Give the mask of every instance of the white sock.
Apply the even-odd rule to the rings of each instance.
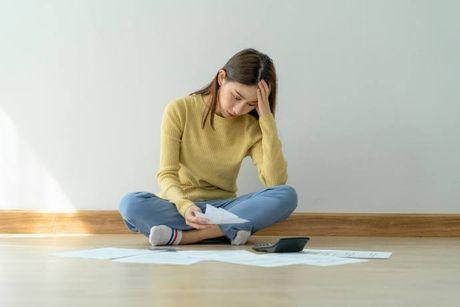
[[[174,229],[165,225],[159,225],[151,227],[149,236],[149,240],[150,244],[155,246],[158,245],[178,245],[182,238],[182,230]]]
[[[233,240],[231,240],[231,244],[234,245],[240,245],[245,244],[251,235],[251,232],[247,230],[239,230]]]

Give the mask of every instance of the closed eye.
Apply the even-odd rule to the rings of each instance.
[[[250,107],[255,107],[258,105],[256,104],[249,104]],[[241,100],[241,99],[233,95],[234,99],[237,100]]]

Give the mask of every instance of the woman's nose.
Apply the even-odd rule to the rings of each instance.
[[[240,115],[242,112],[242,108],[245,106],[242,104],[238,105],[236,105],[233,109],[233,113],[237,115]]]

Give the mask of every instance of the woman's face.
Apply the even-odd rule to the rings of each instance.
[[[225,78],[226,71],[222,70],[219,70],[218,80],[220,87],[218,91],[217,114],[223,117],[234,117],[243,115],[248,113],[258,106],[257,93],[258,85],[249,86],[236,82],[228,82]]]

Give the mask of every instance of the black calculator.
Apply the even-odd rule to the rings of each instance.
[[[252,248],[257,251],[264,252],[278,253],[287,252],[297,252],[302,251],[309,240],[309,237],[287,237],[285,238],[280,238],[277,242],[273,243],[259,243],[255,244]]]

